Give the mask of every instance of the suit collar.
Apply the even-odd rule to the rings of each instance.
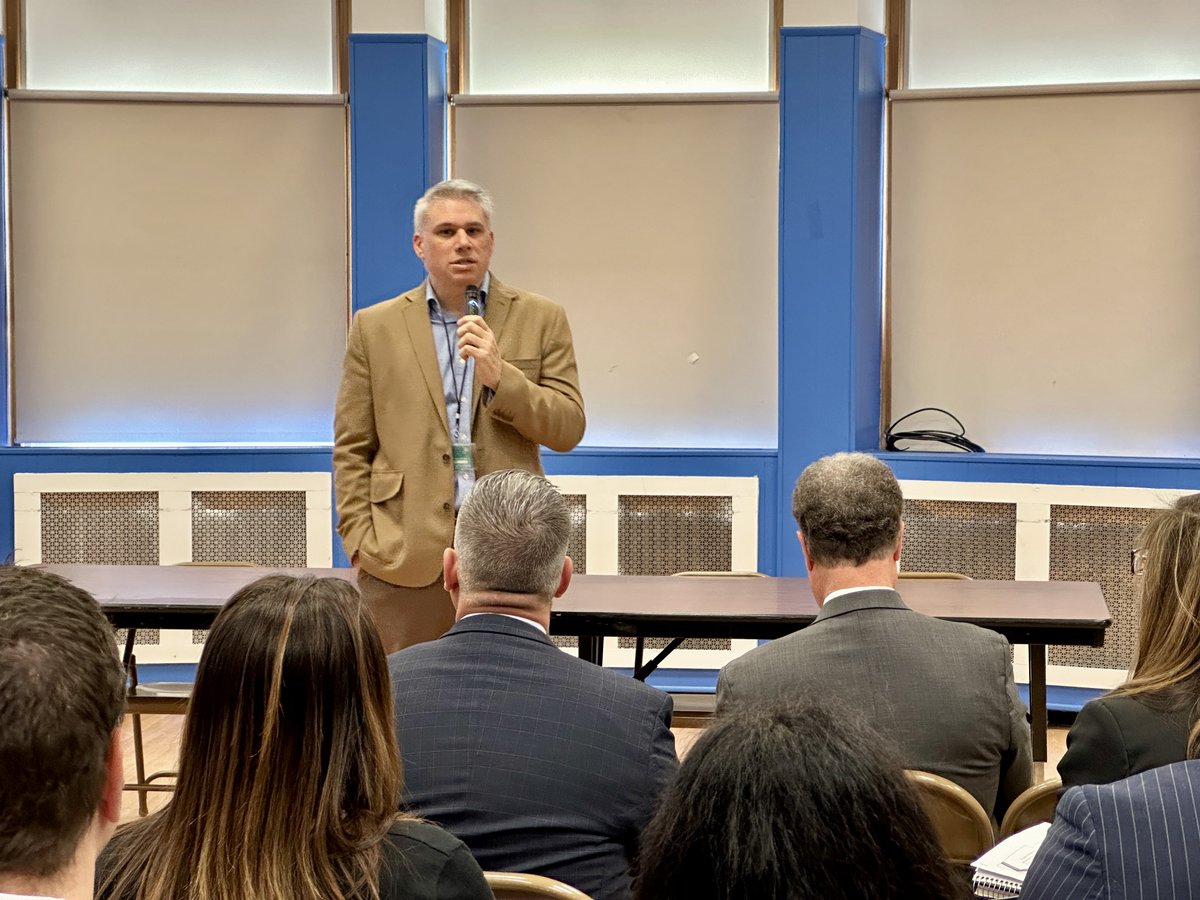
[[[442,638],[467,633],[481,633],[502,634],[532,640],[553,647],[552,641],[533,624],[521,622],[510,616],[486,613],[459,620]]]
[[[897,591],[889,589],[864,589],[836,597],[824,605],[814,620],[814,624],[842,615],[867,609],[886,609],[907,610],[908,608]]]
[[[449,436],[449,427],[443,385],[433,341],[428,308],[425,295],[425,283],[404,294],[401,299],[406,302],[402,308],[405,326],[412,348],[440,421]]]

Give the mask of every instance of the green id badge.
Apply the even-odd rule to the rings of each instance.
[[[456,474],[462,474],[467,473],[474,474],[475,470],[474,457],[474,445],[471,443],[453,443],[452,450],[453,467]]]

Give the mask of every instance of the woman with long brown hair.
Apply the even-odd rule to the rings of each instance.
[[[462,843],[436,826],[397,813],[402,784],[389,677],[380,639],[357,591],[345,581],[272,575],[250,584],[235,594],[217,617],[206,640],[181,741],[176,794],[162,810],[119,831],[99,860],[97,896],[122,900],[290,900],[297,898],[491,898],[481,871]]]
[[[1139,632],[1130,678],[1112,692],[1083,706],[1067,736],[1067,750],[1058,767],[1064,786],[1107,783],[1187,758],[1190,743],[1193,756],[1200,753],[1200,527],[1200,493],[1181,497],[1171,508],[1156,513],[1143,532],[1133,553],[1133,571],[1141,577]]]

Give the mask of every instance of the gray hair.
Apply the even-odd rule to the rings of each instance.
[[[413,216],[414,233],[421,232],[430,205],[437,201],[449,199],[467,200],[476,203],[482,210],[485,221],[489,226],[494,212],[494,202],[489,192],[480,186],[464,179],[456,179],[441,181],[429,188],[415,204]]]
[[[824,565],[861,565],[870,560],[881,559],[892,553],[898,539],[903,508],[903,496],[894,475],[887,465],[868,454],[843,452],[822,458],[808,466],[797,481],[792,497],[792,512],[807,544],[812,562]]]
[[[557,588],[570,535],[570,518],[566,503],[555,487],[542,476],[519,470],[503,470],[481,477],[462,504],[455,531],[455,548],[458,555],[458,574],[461,591],[470,594],[490,591],[534,595],[549,601]]]

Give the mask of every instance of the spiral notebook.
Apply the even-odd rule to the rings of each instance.
[[[1015,834],[1001,842],[973,863],[975,871],[972,881],[972,886],[976,897],[998,900],[1008,900],[1019,897],[1025,876],[1050,827],[1050,823],[1043,822]]]

